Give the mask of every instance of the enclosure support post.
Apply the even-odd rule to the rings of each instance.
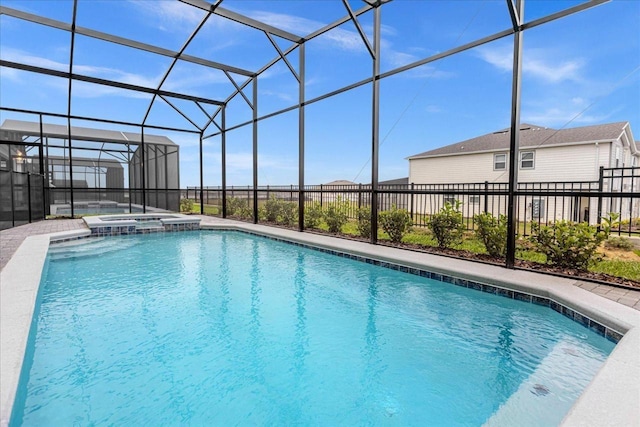
[[[133,213],[132,210],[132,191],[131,193],[132,185],[132,179],[135,183],[135,171],[132,172],[131,165],[131,150],[130,145],[127,141],[127,167],[129,176],[128,185],[128,191],[129,209],[129,213]]]
[[[77,10],[77,0],[74,0],[71,30],[70,56],[69,65],[68,101],[67,117],[68,131],[69,153],[70,198],[71,208],[71,217],[74,217],[74,199],[73,176],[73,170],[71,132],[71,113],[72,91],[72,82],[73,64],[75,40],[75,33]]]
[[[374,8],[374,36],[373,51],[374,55],[373,60],[373,80],[372,84],[373,88],[372,99],[372,162],[371,185],[371,243],[376,245],[378,232],[378,180],[379,158],[379,84],[380,62],[380,21],[381,9],[379,6]]]
[[[305,195],[304,189],[305,181],[305,172],[304,168],[305,164],[305,109],[304,105],[305,95],[305,44],[301,43],[299,46],[299,111],[298,119],[299,125],[299,160],[298,195],[298,227],[299,231],[304,231],[304,217]]]
[[[203,183],[203,134],[201,130],[199,138],[199,151],[200,173],[200,214],[203,215],[204,213],[204,199],[203,194],[204,196]]]
[[[141,150],[140,162],[141,168],[142,197],[143,213],[146,213],[146,184],[145,161],[145,157],[146,149],[145,151],[144,132],[144,125],[141,128],[141,144],[139,149]]]
[[[31,181],[30,176],[31,178],[31,173],[27,172],[27,184],[28,214],[28,219],[29,223],[32,223],[32,213],[31,194]]]
[[[253,221],[256,225],[258,221],[258,147],[258,79],[256,75],[253,80]]]
[[[516,222],[517,208],[516,204],[518,177],[519,136],[521,85],[522,59],[522,41],[523,33],[519,25],[517,26],[514,36],[513,61],[512,96],[511,115],[509,165],[509,178],[507,210],[508,217],[507,232],[506,268],[514,268],[515,264],[516,238],[516,230],[515,226]],[[517,20],[518,24],[524,21],[524,0],[518,0],[516,6]]]
[[[43,219],[46,219],[46,215],[50,212],[49,198],[49,182],[45,173],[48,169],[48,158],[46,159],[47,165],[45,165],[44,148],[43,123],[41,114],[40,113],[39,118],[40,144],[38,148],[39,150],[39,170],[42,177],[43,201]]]
[[[221,125],[222,129],[221,136],[221,168],[222,198],[222,217],[225,218],[227,217],[227,205],[226,201],[227,197],[226,170],[226,106],[223,106],[221,113]]]
[[[17,173],[13,170],[13,166],[11,166],[10,179],[11,201],[12,223],[12,227],[15,227],[15,216],[16,210],[15,201],[14,174]]]

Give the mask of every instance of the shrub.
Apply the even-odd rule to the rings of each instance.
[[[232,216],[239,217],[243,219],[253,219],[253,210],[251,206],[249,206],[248,200],[240,199],[234,197],[226,199],[227,209],[227,215]]]
[[[253,219],[253,209],[247,202],[246,204],[240,207],[237,212],[236,215],[242,219]]]
[[[596,253],[598,246],[609,236],[611,221],[606,220],[600,231],[584,222],[579,223],[563,220],[548,226],[542,226],[536,223],[532,223],[532,234],[530,238],[537,250],[545,254],[547,258],[547,263],[567,268],[575,268],[581,270],[585,270],[593,263],[600,259]]]
[[[343,225],[347,222],[348,218],[347,213],[348,202],[343,201],[340,197],[334,202],[329,204],[326,211],[324,213],[324,219],[328,226],[329,232],[340,232]]]
[[[226,199],[226,205],[227,215],[231,216],[235,216],[239,214],[240,209],[248,203],[244,200],[232,197]]]
[[[507,228],[507,218],[505,215],[501,215],[497,218],[491,214],[485,212],[485,213],[474,215],[474,221],[477,226],[476,233],[477,237],[482,241],[487,251],[491,256],[498,257],[504,257],[506,254]]]
[[[389,236],[391,241],[395,243],[400,242],[405,234],[409,231],[412,224],[411,215],[404,209],[398,209],[394,204],[391,210],[380,212],[379,217],[379,221],[382,228]]]
[[[182,198],[180,201],[180,212],[192,212],[193,210],[194,204],[193,200],[186,198]]]
[[[277,222],[282,210],[282,202],[275,197],[275,195],[271,195],[271,197],[265,202],[264,207],[264,216],[265,220],[272,222]]]
[[[361,207],[357,212],[357,227],[359,235],[365,238],[371,237],[371,211],[370,207]]]
[[[427,224],[436,238],[439,247],[444,248],[450,247],[455,243],[459,243],[463,236],[463,217],[460,208],[461,202],[456,200],[454,206],[450,202],[446,202],[443,208],[437,213],[433,215],[427,222]]]
[[[627,251],[631,251],[634,247],[633,243],[629,239],[622,237],[610,237],[604,244],[606,248],[621,249]]]
[[[305,228],[317,228],[321,221],[323,217],[322,207],[319,202],[313,202],[311,205],[306,207],[304,214],[304,224]]]
[[[298,220],[298,206],[296,202],[282,202],[280,211],[280,215],[278,218],[278,222],[285,225],[290,226],[295,226]]]

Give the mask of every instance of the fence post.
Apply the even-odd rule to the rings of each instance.
[[[598,193],[598,197],[597,220],[597,228],[599,232],[601,227],[601,225],[600,227],[602,216],[602,199],[604,171],[604,167],[600,166],[599,170]]]
[[[358,185],[358,210],[360,210],[362,206],[362,185],[360,182]]]
[[[320,206],[322,209],[323,203],[323,184],[320,184]]]
[[[31,175],[28,171],[27,176],[27,182],[28,210],[28,215],[29,223],[33,222],[32,221],[32,216],[31,195],[31,186],[30,177]]]
[[[413,222],[414,216],[414,191],[415,187],[413,181],[410,185],[410,191],[411,189],[410,198],[410,213],[411,219]]]
[[[290,197],[289,201],[292,201],[293,199],[293,184],[291,184],[290,187]]]
[[[489,183],[490,182],[486,181],[484,183],[484,191],[485,189],[484,198],[484,213],[487,213],[488,211],[488,195]]]

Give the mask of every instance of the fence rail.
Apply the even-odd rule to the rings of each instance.
[[[525,236],[529,233],[532,221],[546,225],[561,220],[599,224],[602,217],[610,213],[619,214],[619,224],[613,231],[619,234],[640,234],[640,168],[601,168],[599,181],[549,182],[520,182],[516,191],[516,230]],[[442,209],[447,202],[460,201],[466,230],[471,230],[475,227],[474,216],[487,211],[495,216],[507,214],[508,183],[482,183],[431,184],[406,184],[380,185],[376,192],[378,199],[378,211],[384,211],[395,207],[409,211],[415,227],[426,227],[430,216]],[[309,185],[299,189],[297,185],[261,186],[254,191],[252,186],[208,187],[202,189],[203,204],[214,208],[213,214],[223,215],[222,199],[237,199],[251,208],[254,204],[254,194],[259,207],[272,197],[285,201],[296,202],[302,197],[306,208],[316,203],[324,209],[332,203],[343,202],[349,219],[356,220],[359,208],[371,206],[372,187],[368,184],[352,185]],[[200,203],[200,187],[189,187],[182,191],[181,197],[192,199]]]

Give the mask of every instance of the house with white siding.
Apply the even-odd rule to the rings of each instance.
[[[596,187],[600,177],[600,168],[627,168],[640,166],[640,143],[635,141],[628,121],[607,124],[563,129],[554,129],[528,124],[520,124],[519,152],[517,160],[519,189],[544,188],[567,191]],[[478,188],[483,183],[492,188],[498,188],[500,183],[508,183],[510,128],[491,133],[414,155],[409,157],[409,182],[416,184],[476,184],[460,188]],[[518,200],[520,220],[552,220],[556,219],[589,220],[593,223],[597,217],[597,205],[592,197],[531,197]],[[640,192],[640,180],[631,176],[640,174],[638,170],[625,170],[606,171],[616,176],[628,175],[628,178],[605,178],[602,187],[603,192]],[[640,199],[611,198],[604,201],[602,212],[612,211],[621,213],[621,217],[640,217]],[[444,195],[443,200],[459,199],[464,205],[478,205],[469,211],[474,214],[485,209],[484,203],[495,203],[495,197],[488,201],[480,195]],[[414,208],[416,212],[430,213],[438,209],[429,207],[424,198],[416,201]],[[506,212],[504,200],[498,209],[487,209],[495,214]]]

